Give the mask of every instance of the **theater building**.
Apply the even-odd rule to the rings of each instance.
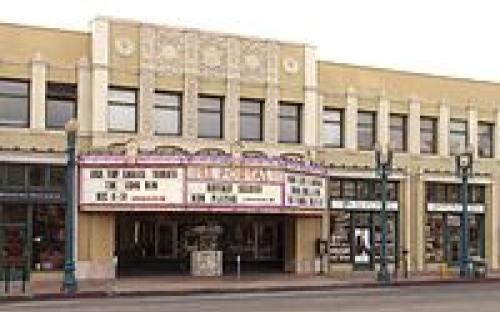
[[[500,84],[496,83],[370,68],[319,60],[316,55],[317,48],[310,45],[109,18],[95,18],[88,31],[70,31],[0,23],[0,244],[3,264],[19,261],[29,267],[31,279],[61,279],[64,250],[64,206],[67,197],[64,180],[66,157],[64,124],[73,117],[78,121],[75,245],[77,277],[84,280],[155,274],[233,275],[239,267],[244,274],[279,272],[302,274],[344,274],[356,271],[376,271],[380,261],[381,231],[381,184],[375,172],[375,143],[393,146],[394,162],[388,185],[387,257],[393,272],[406,267],[414,273],[437,272],[443,264],[454,269],[459,256],[461,204],[454,156],[470,147],[474,154],[474,172],[469,185],[470,256],[485,259],[492,270],[498,269],[500,156]]]

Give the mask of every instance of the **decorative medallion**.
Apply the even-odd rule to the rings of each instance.
[[[294,58],[288,57],[289,58],[285,58],[282,65],[286,73],[291,74],[296,74],[299,70],[299,64]]]
[[[159,52],[164,60],[169,60],[176,59],[178,56],[178,52],[176,48],[172,45],[166,45],[162,47],[161,47]]]
[[[221,66],[221,54],[216,47],[212,46],[206,50],[202,53],[203,63],[209,67],[214,68]]]
[[[135,50],[135,46],[132,40],[128,38],[124,37],[119,38],[115,39],[114,43],[115,49],[118,54],[123,57],[127,57],[131,56],[134,52]]]

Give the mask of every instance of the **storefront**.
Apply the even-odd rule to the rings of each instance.
[[[354,270],[374,270],[380,260],[381,230],[380,214],[381,204],[380,198],[381,192],[381,185],[379,181],[374,179],[358,179],[331,177],[329,187],[330,209],[330,239],[329,254],[330,264],[333,269],[347,265]],[[389,180],[387,194],[388,201],[386,206],[387,214],[387,260],[393,264],[398,263],[399,251],[399,182]]]
[[[42,272],[58,271],[63,269],[64,259],[64,220],[65,210],[64,201],[65,167],[60,165],[38,164],[2,163],[0,169],[0,249],[2,256],[2,266],[24,267],[29,271]]]
[[[427,265],[446,263],[451,266],[458,265],[460,254],[460,221],[463,207],[460,201],[460,184],[446,183],[426,182],[426,206],[425,229],[425,260]],[[469,186],[468,194],[469,202],[469,255],[473,257],[485,258],[485,214],[486,210],[485,199],[485,185],[473,184]]]
[[[93,213],[111,213],[114,217],[114,254],[117,258],[118,276],[152,274],[193,274],[193,254],[213,252],[220,258],[222,274],[234,274],[239,257],[242,272],[285,272],[285,261],[292,261],[295,254],[295,221],[301,216],[315,216],[319,218],[326,207],[325,179],[319,166],[284,160],[280,158],[232,158],[228,156],[165,156],[141,155],[132,161],[124,156],[94,156],[80,157],[80,214]]]

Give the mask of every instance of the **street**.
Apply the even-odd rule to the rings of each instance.
[[[158,311],[167,312],[222,311],[254,312],[265,311],[334,311],[338,312],[349,311],[368,311],[372,312],[385,311],[421,311],[428,312],[437,311],[442,312],[499,311],[500,303],[500,284],[490,283],[486,284],[452,285],[382,288],[344,289],[328,291],[282,292],[264,294],[258,293],[181,296],[111,298],[45,301],[32,301],[8,303],[0,303],[0,311],[14,312],[18,311],[27,312],[35,311],[40,312],[67,311],[106,312],[110,311],[125,312],[133,311],[148,312]]]

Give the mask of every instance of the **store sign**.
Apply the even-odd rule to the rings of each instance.
[[[152,204],[183,203],[183,170],[180,168],[82,168],[81,173],[81,204]]]
[[[331,209],[352,210],[363,210],[376,211],[381,210],[381,201],[367,201],[345,200],[331,200]],[[386,210],[391,211],[398,211],[398,203],[395,201],[388,201],[386,204]]]
[[[252,183],[215,182],[198,182],[190,181],[187,186],[187,196],[189,204],[231,206],[231,205],[254,206],[281,206],[282,199],[281,185],[272,185]]]
[[[283,172],[277,169],[262,167],[231,167],[209,166],[193,166],[188,168],[188,180],[215,181],[229,181],[263,183],[269,182],[272,183],[282,183],[283,179]]]
[[[59,201],[63,200],[61,192],[27,192],[5,191],[0,191],[0,200],[4,200],[6,201],[10,200],[15,201]]]
[[[285,185],[285,190],[286,206],[305,208],[326,208],[325,192],[325,178],[320,176],[300,174],[286,174]]]
[[[463,209],[462,204],[458,203],[428,203],[427,206],[427,211],[430,212],[452,212],[459,213],[463,211]],[[472,213],[485,213],[485,205],[483,204],[469,204],[468,207],[468,211]]]

